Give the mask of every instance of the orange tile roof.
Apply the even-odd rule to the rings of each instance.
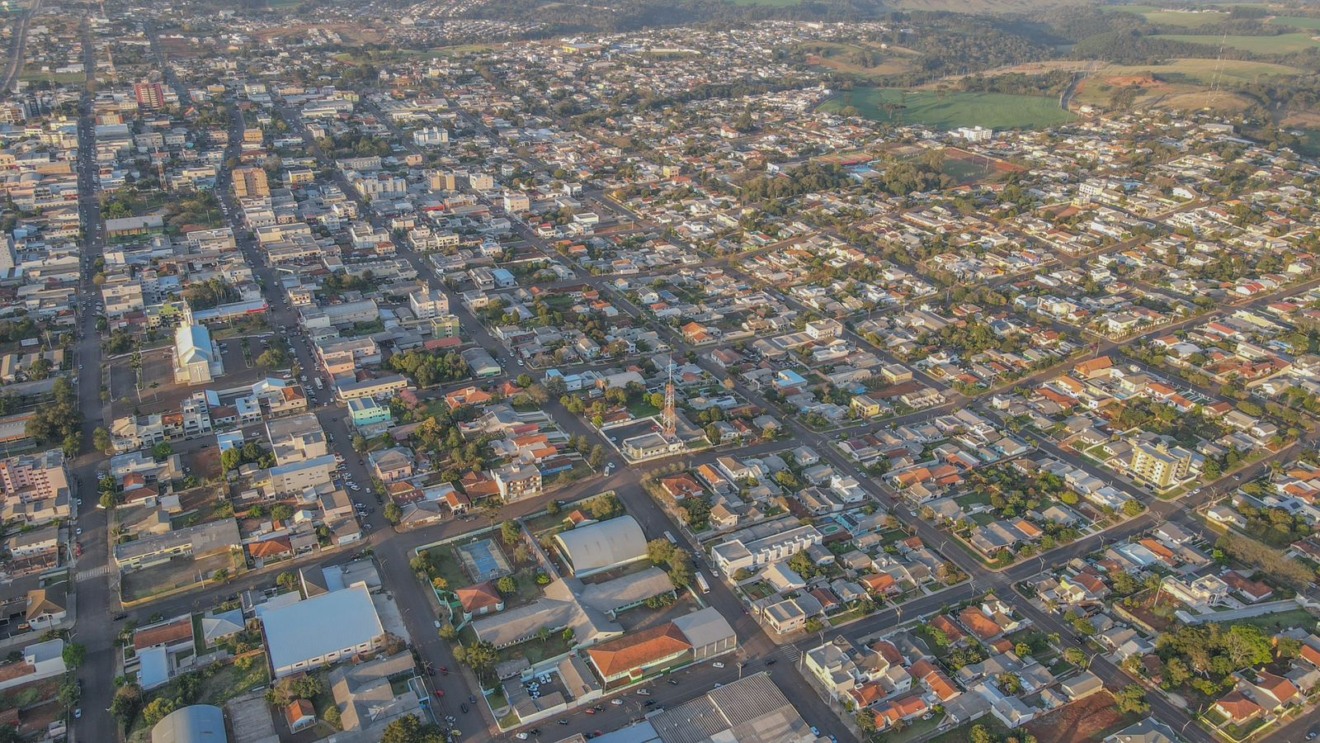
[[[1262,708],[1247,698],[1240,692],[1235,690],[1216,702],[1216,706],[1226,715],[1236,721],[1242,721],[1247,720],[1262,712]]]
[[[136,650],[140,650],[160,645],[170,646],[184,641],[193,639],[193,626],[191,617],[185,617],[177,621],[150,628],[139,630],[134,633],[134,646]]]
[[[923,677],[923,680],[933,693],[942,701],[946,702],[962,694],[949,678],[943,673],[937,670],[933,673]]]
[[[965,627],[979,638],[983,640],[988,640],[1000,634],[1002,630],[997,623],[987,617],[974,607],[967,607],[958,615],[960,620]]]
[[[678,627],[671,622],[662,626],[636,632],[606,642],[588,649],[588,655],[603,677],[610,678],[652,664],[679,653],[691,649],[691,645]]]
[[[301,720],[307,717],[315,717],[315,711],[314,707],[310,701],[305,699],[298,699],[287,706],[284,711],[286,722],[291,728]]]
[[[248,546],[249,554],[254,558],[268,557],[281,555],[291,551],[291,542],[286,538],[282,537],[278,537],[273,539],[253,543]]]
[[[894,644],[885,640],[881,640],[871,644],[871,649],[875,651],[891,665],[902,664],[906,661],[902,654]]]
[[[503,602],[498,592],[491,583],[487,581],[476,585],[459,589],[455,592],[465,612],[474,613],[497,606]]]
[[[1289,679],[1261,670],[1258,674],[1258,681],[1256,685],[1272,694],[1280,703],[1285,703],[1298,696],[1299,692],[1297,688]]]
[[[930,625],[944,634],[950,643],[955,643],[963,639],[966,635],[950,618],[944,615],[940,615],[931,620]]]

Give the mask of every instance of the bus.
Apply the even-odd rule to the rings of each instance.
[[[695,574],[696,581],[703,594],[710,592],[710,587],[702,571],[697,571]]]

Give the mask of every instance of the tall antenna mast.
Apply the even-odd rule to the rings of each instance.
[[[667,365],[667,381],[665,395],[665,404],[662,419],[663,431],[668,437],[676,434],[676,418],[675,389],[673,381],[673,373],[674,363],[670,356]]]

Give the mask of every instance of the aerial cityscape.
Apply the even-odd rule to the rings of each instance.
[[[1320,3],[1308,2],[1028,0],[614,0],[601,4],[492,0],[98,0],[3,0],[0,4],[0,233],[0,743],[438,743],[524,740],[617,743],[1292,743],[1320,739]]]

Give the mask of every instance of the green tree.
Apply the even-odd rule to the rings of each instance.
[[[99,503],[102,508],[108,510],[113,509],[117,504],[117,500],[116,495],[112,492],[103,492],[99,499]]]
[[[287,592],[297,590],[299,586],[299,578],[293,571],[284,571],[278,575],[276,581],[278,586]]]
[[[71,681],[67,681],[61,684],[58,694],[58,698],[61,704],[67,708],[74,707],[79,701],[81,692],[76,682]]]
[[[464,653],[462,661],[480,678],[488,678],[498,661],[498,654],[493,645],[485,641],[479,641],[468,646],[464,646]]]
[[[393,525],[399,524],[403,516],[402,509],[392,501],[387,503],[384,509],[384,517]]]
[[[63,659],[66,666],[70,669],[76,669],[82,665],[86,657],[86,648],[82,644],[76,643],[66,643],[63,649]]]
[[[1122,712],[1140,715],[1147,714],[1150,710],[1150,706],[1146,699],[1146,695],[1143,688],[1132,683],[1114,694],[1117,708]]]
[[[496,586],[497,590],[502,594],[506,596],[513,595],[517,590],[517,585],[515,579],[511,576],[503,576],[497,581]]]
[[[1124,514],[1129,517],[1135,517],[1141,514],[1145,509],[1144,505],[1140,502],[1136,500],[1128,500],[1123,504],[1122,509]]]
[[[1074,666],[1083,666],[1086,662],[1086,655],[1084,651],[1076,647],[1070,647],[1064,650],[1064,659],[1070,664]]]
[[[153,458],[158,462],[163,461],[170,457],[173,453],[173,447],[167,442],[161,442],[152,447],[152,452]]]
[[[1000,673],[997,679],[1000,687],[1006,695],[1015,695],[1021,692],[1022,688],[1022,684],[1020,679],[1016,674],[1008,673]]]
[[[123,723],[127,723],[135,717],[142,702],[142,688],[135,683],[128,683],[118,688],[113,696],[110,709],[112,715]]]
[[[100,452],[108,454],[112,451],[112,438],[108,430],[104,427],[98,426],[93,430],[93,447]]]
[[[167,716],[177,708],[177,704],[174,699],[166,697],[160,697],[147,704],[142,711],[144,721],[148,727],[151,727]]]
[[[323,714],[323,718],[327,724],[336,730],[342,730],[342,722],[340,710],[336,704],[332,704],[327,706]]]
[[[501,534],[503,542],[507,545],[511,546],[518,543],[521,538],[521,530],[516,522],[512,521],[505,521],[501,527]]]

